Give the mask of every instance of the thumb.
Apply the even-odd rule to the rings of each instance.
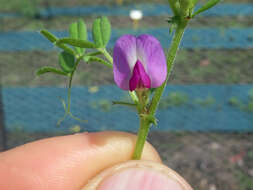
[[[193,190],[187,182],[179,175],[174,171],[170,169],[166,166],[156,162],[140,160],[136,161],[132,160],[133,161],[128,161],[117,165],[104,171],[91,180],[82,190]]]

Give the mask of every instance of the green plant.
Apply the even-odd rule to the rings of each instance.
[[[59,39],[46,30],[42,30],[41,34],[58,47],[63,50],[59,55],[59,64],[61,69],[50,67],[43,67],[36,73],[39,75],[49,72],[67,77],[69,81],[68,90],[68,98],[67,105],[63,99],[62,102],[65,112],[64,117],[57,123],[59,123],[68,115],[76,119],[70,112],[70,99],[72,80],[76,70],[81,60],[87,63],[92,62],[98,62],[114,69],[114,78],[116,83],[121,89],[128,90],[133,103],[125,102],[113,102],[116,104],[135,107],[140,120],[140,126],[136,143],[132,159],[140,159],[149,130],[151,125],[157,125],[157,121],[155,115],[164,90],[166,86],[173,67],[174,61],[185,30],[188,25],[189,21],[200,13],[209,9],[217,4],[220,0],[209,0],[194,12],[194,8],[198,0],[168,0],[171,10],[172,8],[173,16],[167,20],[170,25],[170,33],[174,35],[168,52],[167,61],[162,48],[158,40],[152,36],[144,34],[137,37],[130,35],[125,35],[118,39],[115,45],[113,59],[106,49],[106,45],[110,39],[111,27],[109,20],[105,17],[95,19],[92,26],[92,32],[93,42],[87,41],[87,32],[85,23],[81,20],[79,22],[71,24],[69,30],[70,37]],[[169,102],[174,105],[180,105],[188,99],[177,94],[171,94]],[[109,109],[108,102],[101,102],[103,109]],[[91,53],[86,53],[84,49],[90,49]],[[147,72],[145,69],[150,68],[152,72]],[[104,58],[96,57],[101,54],[105,57]]]
[[[248,190],[253,189],[253,182],[252,178],[240,170],[238,168],[235,172],[236,177],[237,176],[239,183],[240,190]]]
[[[160,110],[161,109],[165,109],[169,107],[173,107],[176,106],[176,107],[181,106],[187,103],[188,101],[188,96],[186,94],[179,92],[170,92],[168,96],[162,99],[159,105]]]
[[[199,98],[195,99],[194,103],[195,101],[195,103],[200,105],[204,107],[208,107],[214,104],[215,104],[215,99],[211,96],[210,95],[208,96],[204,99]]]

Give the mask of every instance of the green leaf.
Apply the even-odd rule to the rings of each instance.
[[[69,34],[70,38],[74,39],[78,39],[78,26],[77,22],[73,22],[75,23],[71,23],[69,27]],[[75,49],[79,55],[80,53],[81,55],[82,51],[79,47],[75,47]]]
[[[58,47],[71,54],[75,55],[75,52],[69,47],[63,44],[59,44],[55,43],[58,41],[58,38],[48,31],[46,30],[42,30],[39,32],[51,42]]]
[[[70,54],[67,52],[64,51],[60,53],[59,56],[59,64],[64,72],[69,73],[73,71],[75,66],[75,59],[74,55]]]
[[[55,45],[60,48],[64,50],[66,52],[67,52],[72,55],[76,55],[75,51],[71,48],[64,44],[58,44],[56,43]]]
[[[220,0],[209,0],[209,1],[196,11],[192,16],[192,18],[201,13],[202,12],[203,12],[211,8],[216,5],[216,4],[220,2]]]
[[[102,19],[98,18],[94,20],[92,27],[92,34],[93,40],[95,43],[97,47],[103,47],[103,41],[101,29],[101,20]]]
[[[80,19],[78,22],[78,39],[85,40],[87,40],[87,29],[86,25],[83,20]]]
[[[91,52],[86,54],[86,56],[93,56],[103,54],[99,51],[95,51],[97,52]]]
[[[41,68],[37,70],[36,75],[39,76],[46,73],[50,73],[49,72],[61,75],[67,76],[68,74],[67,73],[52,67],[44,66],[46,67],[41,67]]]
[[[77,39],[87,41],[87,31],[85,23],[81,20],[77,21],[79,22],[75,22],[70,25],[69,30],[70,38],[75,39]],[[84,48],[76,47],[75,48],[78,53],[79,54],[83,54],[85,49]]]
[[[60,44],[67,44],[75,47],[88,48],[96,48],[96,45],[94,43],[84,40],[69,38],[64,38],[60,39],[55,43]]]
[[[78,39],[87,41],[87,29],[86,25],[83,20],[80,19],[78,22]],[[85,49],[83,48],[79,48],[81,49],[81,53],[84,53],[85,51]]]
[[[78,26],[77,22],[73,22],[75,23],[71,23],[69,27],[69,34],[70,38],[77,39],[78,39]]]
[[[112,101],[112,105],[120,105],[132,107],[136,107],[137,105],[138,104],[126,102],[120,101]]]
[[[198,3],[199,0],[193,0],[192,3],[194,6]]]
[[[97,18],[93,23],[92,29],[92,33],[93,39],[97,47],[101,48],[106,46],[110,39],[111,31],[111,26],[109,21],[107,17],[103,17],[101,18]]]
[[[110,22],[107,17],[103,16],[101,19],[101,29],[103,41],[104,48],[106,46],[110,39],[111,33],[111,26]]]
[[[42,30],[39,32],[51,42],[53,43],[57,41],[58,39],[58,38],[48,31],[46,30]]]
[[[98,62],[103,64],[109,67],[113,67],[111,66],[113,65],[100,58],[95,56],[87,56],[83,58],[87,61],[85,62]]]

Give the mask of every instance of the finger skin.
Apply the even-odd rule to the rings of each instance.
[[[119,132],[98,132],[96,133],[86,133],[50,138],[30,143],[24,145],[0,154],[0,188],[6,190],[53,190],[80,190],[87,182],[91,178],[103,170],[116,164],[130,160],[135,146],[136,136],[129,133]],[[157,162],[162,162],[158,154],[150,144],[146,143],[144,149],[142,160],[149,160]]]
[[[84,186],[81,190],[91,190],[112,189],[130,189],[128,190],[136,189],[140,190],[149,189],[155,190],[164,189],[169,189],[174,190],[178,189],[185,190],[193,190],[189,184],[177,173],[175,171],[160,163],[151,161],[143,160],[129,160],[131,161],[124,162],[116,165],[103,171],[97,175]],[[123,175],[123,179],[118,176],[116,178],[115,174],[119,174],[131,170],[130,175]],[[136,171],[141,171],[142,169],[142,175]],[[151,171],[152,172],[151,176],[147,173]],[[159,175],[154,175],[153,171]],[[167,180],[163,180],[166,175]],[[162,174],[162,180],[160,179]],[[153,186],[154,184],[156,184],[155,187]],[[146,171],[146,176],[145,173],[144,171]],[[109,182],[107,181],[109,178]]]

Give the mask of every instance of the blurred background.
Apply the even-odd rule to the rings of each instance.
[[[38,33],[42,29],[46,29],[59,36],[67,36],[69,24],[81,18],[85,21],[89,31],[95,18],[102,15],[108,16],[112,24],[112,37],[107,49],[111,52],[116,39],[123,34],[129,33],[134,34],[148,33],[158,38],[167,52],[172,35],[170,35],[167,21],[171,13],[166,0],[104,0],[0,0],[0,150],[5,150],[37,139],[86,131],[117,130],[136,132],[138,128],[138,121],[137,116],[133,110],[112,105],[111,100],[127,100],[128,96],[114,85],[112,70],[98,63],[91,64],[81,63],[73,81],[72,103],[71,110],[73,114],[88,122],[81,122],[67,117],[58,128],[56,123],[65,113],[60,99],[67,99],[66,78],[49,74],[39,77],[35,77],[36,70],[42,66],[53,66],[58,67],[58,49],[54,47]],[[225,0],[215,8],[208,11],[191,21],[183,39],[169,83],[162,100],[157,115],[159,122],[158,127],[153,127],[148,139],[158,150],[165,164],[174,169],[189,181],[195,190],[253,190],[253,66],[253,0]],[[142,16],[137,20],[130,17],[131,10],[140,10]]]

